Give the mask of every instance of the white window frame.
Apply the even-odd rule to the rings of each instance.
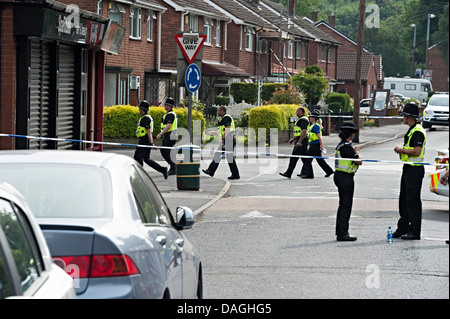
[[[246,27],[245,30],[245,50],[249,52],[252,52],[253,50],[253,34],[255,34],[255,31],[250,27]]]
[[[263,39],[259,37],[256,37],[256,53],[262,53],[262,47]]]
[[[294,50],[293,41],[289,41],[288,44],[288,59],[293,59],[293,52]]]
[[[130,39],[134,39],[139,40],[141,39],[142,31],[142,9],[138,7],[135,7],[131,6],[130,9]],[[135,27],[137,27],[137,30],[135,30]],[[135,16],[136,14],[137,12],[137,16]]]
[[[221,36],[221,22],[220,20],[216,20],[216,47],[220,47],[221,45],[220,46]]]
[[[154,25],[153,20],[156,20],[156,16],[154,12],[151,10],[149,10],[148,13],[148,18],[147,23],[148,21],[147,32],[147,40],[148,42],[152,42],[153,41],[153,37]]]
[[[212,31],[213,23],[211,18],[204,17],[204,32],[206,36],[206,39],[204,43],[206,45],[212,45]]]
[[[198,16],[196,15],[190,14],[189,19],[189,30],[192,30],[192,32],[198,32]]]

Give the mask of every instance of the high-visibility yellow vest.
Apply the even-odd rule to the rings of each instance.
[[[348,173],[356,173],[359,167],[355,162],[350,160],[344,159],[341,157],[340,150],[342,146],[352,144],[349,142],[344,142],[346,143],[339,144],[335,151],[335,159],[336,157],[335,164],[335,169],[336,171],[340,171]]]
[[[420,153],[419,156],[410,156],[406,154],[401,153],[400,156],[401,161],[406,162],[413,162],[422,163],[424,160],[425,151],[426,139],[426,134],[424,129],[418,122],[414,127],[408,134],[408,138],[407,143],[401,148],[406,149],[413,149],[415,148],[410,146],[410,142],[412,137],[415,132],[421,132],[424,136],[424,142]],[[419,166],[422,164],[410,164],[408,165],[415,166]]]
[[[141,137],[145,136],[147,132],[146,128],[140,125],[141,121],[144,117],[146,117],[150,119],[150,128],[152,133],[153,131],[153,121],[152,117],[148,114],[145,114],[140,118],[137,126],[136,135],[137,137]]]
[[[319,139],[317,134],[313,132],[312,133],[312,129],[316,124],[319,128],[319,133],[320,131],[320,127],[319,123],[315,122],[314,124],[308,126],[307,132],[308,136],[308,141],[311,142]]]
[[[295,122],[294,129],[294,137],[298,137],[302,134],[301,133],[302,130],[300,126],[297,126],[298,122],[302,119],[306,119],[309,122],[308,118],[305,115],[301,117]]]
[[[235,127],[234,120],[229,114],[225,114],[219,121],[219,123],[221,122],[223,118],[228,117],[232,118],[231,119],[230,132],[235,131]],[[226,135],[225,134],[225,129],[226,129],[225,125],[220,125],[219,128],[219,130],[222,136]]]
[[[177,122],[178,122],[176,114],[173,110],[168,112],[163,116],[161,123],[161,132],[167,125],[168,124],[164,124],[165,119],[168,114],[173,114],[175,118],[174,123],[173,121],[171,128],[167,131],[170,132],[171,132],[177,129]]]

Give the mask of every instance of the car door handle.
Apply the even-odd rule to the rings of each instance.
[[[167,241],[167,237],[165,236],[157,236],[156,239],[157,242],[162,245],[165,245]]]
[[[175,242],[177,245],[178,246],[181,248],[184,246],[184,240],[182,239],[177,239]]]

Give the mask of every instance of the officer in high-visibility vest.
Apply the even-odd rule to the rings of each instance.
[[[177,135],[177,129],[178,123],[177,116],[173,109],[175,106],[175,101],[170,97],[165,100],[164,109],[166,110],[166,114],[162,117],[161,124],[161,133],[157,135],[157,139],[163,138],[162,142],[162,146],[168,147],[172,147],[176,144],[178,136]],[[176,175],[176,167],[175,163],[172,159],[171,153],[173,155],[173,159],[176,159],[176,151],[172,152],[172,149],[167,149],[161,148],[161,154],[165,160],[170,166],[169,175]]]
[[[149,106],[148,102],[144,100],[140,102],[139,107],[139,111],[141,116],[137,124],[136,135],[139,139],[138,145],[154,145],[153,140],[152,131],[153,133],[153,120],[149,113],[148,115]],[[137,147],[135,151],[134,158],[142,167],[144,162],[151,167],[157,171],[163,174],[165,179],[169,178],[168,177],[168,172],[166,167],[163,167],[156,162],[150,159],[151,148],[147,147]]]
[[[213,177],[218,167],[220,162],[224,155],[225,155],[231,172],[231,176],[227,178],[231,180],[236,180],[240,179],[240,174],[236,162],[234,155],[233,155],[236,144],[235,129],[234,119],[228,114],[225,106],[218,106],[217,113],[220,118],[218,123],[221,139],[221,151],[216,151],[212,161],[209,166],[207,170],[202,170],[204,173]]]
[[[400,218],[397,225],[397,230],[393,233],[393,237],[408,240],[419,240],[421,232],[422,210],[421,192],[422,184],[425,172],[424,166],[420,163],[424,163],[424,158],[426,142],[426,134],[424,129],[419,122],[419,107],[414,103],[407,103],[404,107],[401,113],[404,117],[404,123],[410,127],[404,137],[404,142],[403,146],[395,146],[394,151],[398,154],[403,162],[410,162],[404,164],[401,179],[399,202],[399,210]]]
[[[320,114],[320,110],[314,110],[309,114],[309,118],[310,124],[307,130],[309,146],[308,153],[311,156],[322,157],[323,144],[321,130],[321,126],[319,122]],[[326,173],[325,177],[331,176],[334,172],[333,170],[327,163],[323,158],[316,158],[317,162],[322,169]],[[314,176],[313,171],[311,166],[312,177]]]
[[[296,111],[298,118],[294,125],[294,137],[289,141],[289,145],[295,142],[295,146],[293,150],[292,155],[307,155],[308,143],[307,131],[309,123],[308,119],[305,115],[305,110],[303,106],[299,106]],[[303,165],[299,176],[303,178],[313,178],[311,159],[307,158],[302,158]],[[285,177],[290,178],[294,170],[299,159],[299,157],[291,157],[288,168],[285,172],[279,174]]]
[[[362,162],[357,160],[361,158],[359,152],[359,147],[357,146],[353,147],[351,143],[358,130],[353,122],[344,122],[340,129],[339,137],[341,138],[341,142],[337,146],[335,150],[335,167],[334,182],[338,189],[339,197],[339,204],[336,221],[336,231],[337,241],[354,241],[358,238],[349,234],[349,221],[351,215],[354,191],[354,176]]]

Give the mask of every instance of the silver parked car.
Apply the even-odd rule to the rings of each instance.
[[[202,274],[200,257],[197,251],[181,231],[193,226],[194,216],[190,209],[182,207],[177,208],[176,217],[172,215],[157,188],[149,176],[136,161],[126,156],[109,153],[74,151],[0,151],[0,177],[13,185],[25,196],[43,231],[55,261],[73,277],[78,298],[202,298]]]
[[[52,262],[51,256],[43,234],[22,195],[10,185],[5,183],[0,183],[0,299],[7,298],[26,298],[51,299],[75,298],[74,284],[72,278]]]

